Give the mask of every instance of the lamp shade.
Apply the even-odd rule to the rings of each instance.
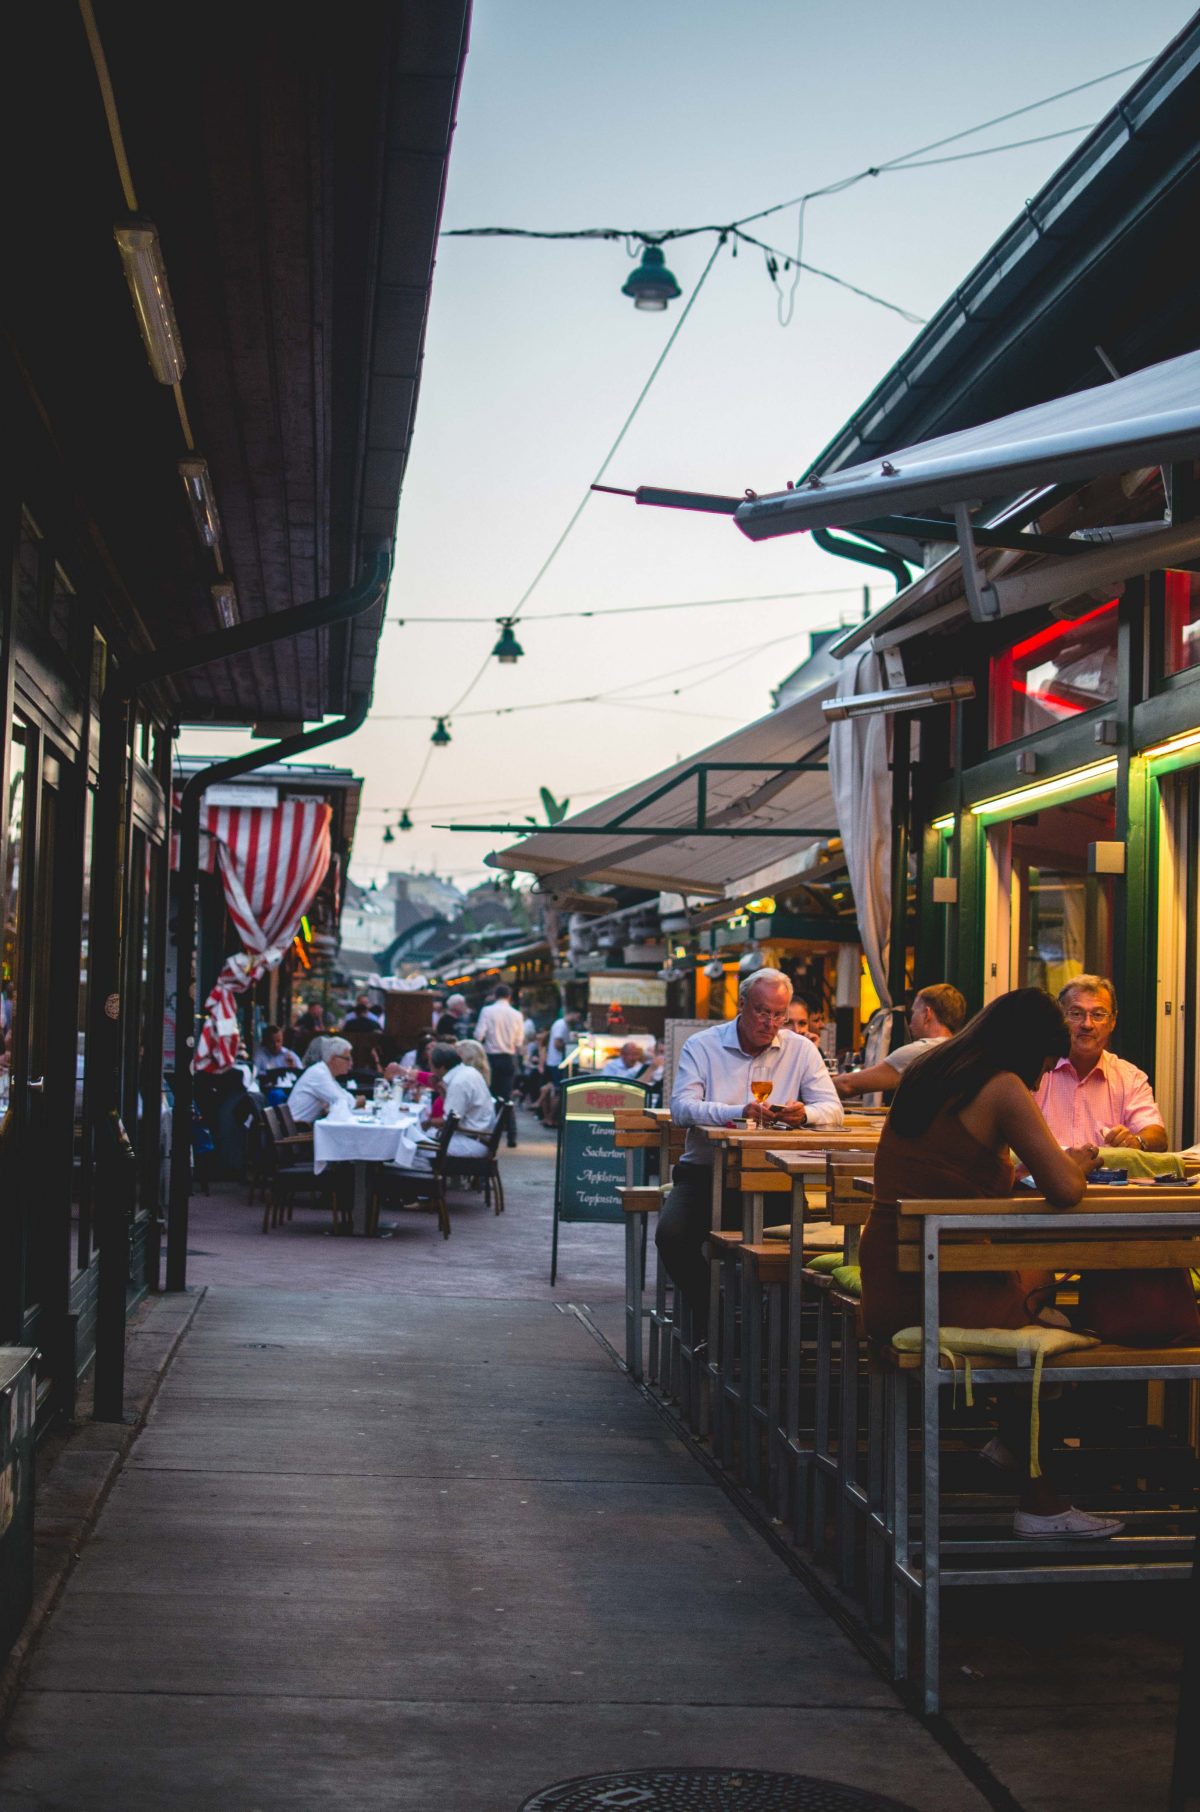
[[[639,310],[665,311],[669,301],[677,299],[682,293],[673,274],[666,266],[662,248],[656,245],[646,245],[638,267],[630,274],[622,288],[622,293],[632,299]]]
[[[499,619],[501,634],[492,652],[495,658],[502,664],[515,664],[524,652],[515,635],[511,619]]]
[[[444,717],[439,717],[436,721],[435,729],[431,736],[431,742],[434,746],[441,747],[449,745],[452,740]]]
[[[406,808],[402,812],[397,828],[402,832],[411,831],[413,827],[411,818]]]
[[[395,842],[395,837],[391,827],[387,826],[384,831],[382,840],[385,845],[389,845]]]

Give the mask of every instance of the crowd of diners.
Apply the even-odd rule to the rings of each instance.
[[[285,1101],[294,1121],[309,1126],[351,1097],[362,1105],[380,1078],[422,1097],[421,1130],[435,1130],[447,1112],[458,1118],[449,1149],[450,1156],[477,1156],[484,1151],[500,1105],[520,1102],[548,1128],[557,1124],[560,1091],[576,1051],[581,1015],[565,1009],[543,1030],[519,1007],[508,984],[500,983],[480,1011],[472,1015],[465,995],[433,996],[430,1021],[396,1061],[387,1062],[382,1020],[371,1008],[369,996],[360,993],[338,1023],[316,1002],[307,1003],[288,1026],[265,1025],[251,1059],[242,1053],[244,1080],[270,1103]],[[601,1069],[606,1077],[640,1080],[653,1090],[662,1086],[663,1045],[647,1051],[643,1041],[628,1039]],[[413,1135],[394,1161],[402,1168],[420,1168],[429,1164]],[[508,1146],[517,1145],[516,1110],[508,1118]]]
[[[1052,1209],[1076,1205],[1101,1157],[1151,1166],[1140,1154],[1165,1152],[1168,1135],[1146,1074],[1111,1049],[1119,1007],[1111,980],[1097,975],[1077,974],[1055,998],[1038,988],[1017,989],[996,999],[968,1021],[963,995],[946,982],[924,986],[913,999],[910,1040],[864,1071],[831,1076],[812,1040],[793,1027],[793,984],[778,970],[763,967],[742,980],[736,1018],[693,1034],[683,1045],[670,1099],[672,1118],[688,1134],[656,1227],[659,1256],[689,1313],[694,1344],[705,1353],[710,1270],[704,1247],[711,1223],[713,1146],[701,1129],[737,1124],[833,1129],[844,1123],[843,1102],[877,1090],[894,1091],[875,1155],[873,1203],[860,1245],[862,1317],[868,1337],[888,1343],[899,1330],[921,1324],[920,1279],[899,1269],[897,1214],[901,1199],[1008,1198],[1022,1174]],[[1079,1328],[1127,1346],[1200,1345],[1200,1319],[1190,1272],[1085,1274],[1072,1316]],[[1118,1532],[1121,1522],[1078,1510],[1055,1486],[1052,1469],[1030,1478],[1028,1411],[1010,1393],[981,1459],[1021,1484],[1014,1529],[1022,1537],[1106,1538]],[[941,1284],[940,1319],[944,1326],[1019,1328],[1041,1320],[1065,1326],[1052,1275],[1013,1272],[948,1275]],[[721,1201],[724,1227],[741,1226],[741,1198],[727,1189]],[[752,1080],[770,1078],[770,1098],[755,1100]],[[1052,1433],[1053,1401],[1043,1411],[1043,1444]],[[1022,1186],[1012,1205],[1027,1211],[1030,1191]]]

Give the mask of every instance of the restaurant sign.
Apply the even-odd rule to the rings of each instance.
[[[588,976],[588,999],[591,1006],[604,1006],[615,1003],[625,1007],[665,1008],[667,999],[665,979],[607,972]]]
[[[559,1222],[623,1223],[624,1216],[618,1191],[631,1181],[636,1186],[644,1181],[644,1151],[620,1151],[615,1145],[615,1110],[635,1110],[645,1106],[648,1090],[634,1082],[582,1077],[562,1085],[556,1171],[551,1282],[556,1278]],[[630,1178],[628,1159],[634,1159]]]

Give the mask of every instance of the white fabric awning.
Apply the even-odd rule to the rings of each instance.
[[[835,471],[792,491],[760,497],[739,505],[734,518],[739,528],[754,541],[821,527],[849,526],[876,518],[1001,497],[1042,484],[1085,481],[1104,473],[1168,463],[1200,455],[1200,352],[1191,352],[1119,379],[889,454],[887,458]]]
[[[836,688],[833,682],[609,799],[487,858],[492,866],[532,873],[568,887],[578,880],[661,889],[675,893],[722,898],[730,885],[788,857],[791,866],[804,849],[837,831],[825,752],[828,735],[819,702]],[[806,770],[783,771],[788,763],[810,763]],[[695,834],[701,822],[707,834]]]

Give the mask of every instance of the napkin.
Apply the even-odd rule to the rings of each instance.
[[[350,1122],[353,1118],[353,1104],[349,1095],[343,1092],[335,1102],[330,1105],[328,1116],[330,1121],[340,1123]]]

